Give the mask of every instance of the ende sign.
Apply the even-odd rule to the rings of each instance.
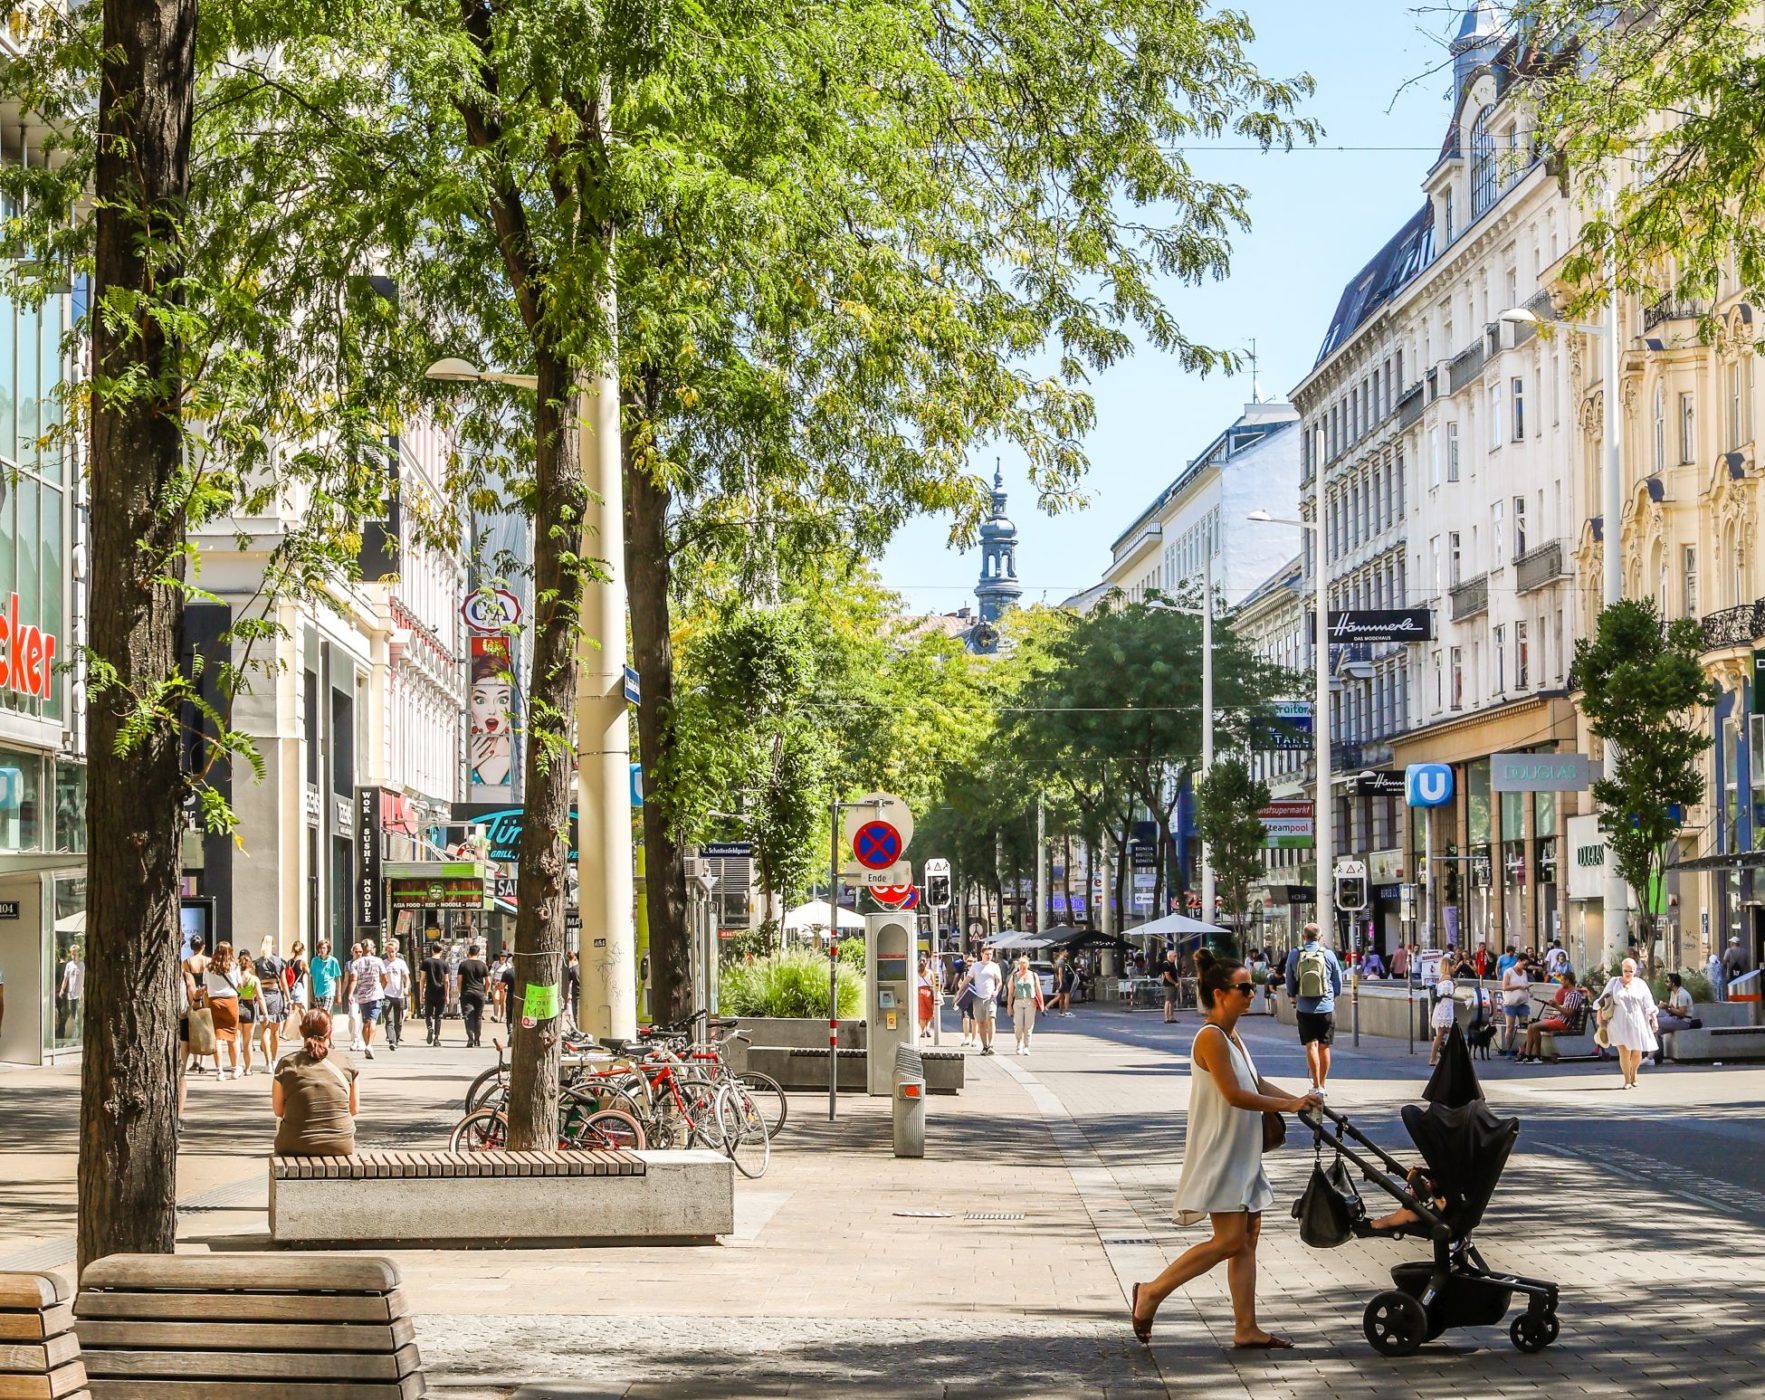
[[[6,688],[43,700],[51,699],[53,664],[57,646],[57,637],[34,625],[19,622],[19,595],[15,592],[10,595],[9,607],[0,617],[0,689]]]
[[[1328,614],[1329,642],[1337,645],[1371,642],[1419,642],[1433,639],[1432,611],[1423,607],[1397,610],[1331,610]],[[1315,632],[1315,612],[1308,614],[1307,634]]]

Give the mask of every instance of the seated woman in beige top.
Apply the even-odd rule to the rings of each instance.
[[[306,1011],[301,1022],[303,1048],[285,1057],[276,1065],[272,1088],[272,1106],[279,1120],[274,1147],[276,1155],[327,1156],[352,1156],[355,1152],[354,1118],[359,1109],[357,1067],[331,1054],[331,1017],[327,1011],[317,1008]]]

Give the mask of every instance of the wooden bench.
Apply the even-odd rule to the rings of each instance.
[[[201,1255],[111,1255],[86,1267],[74,1307],[75,1323],[94,1400],[413,1400],[427,1391],[398,1268],[389,1260],[360,1256],[253,1256]]]
[[[92,1400],[89,1387],[66,1284],[58,1275],[37,1273],[0,1273],[0,1400]]]
[[[273,1242],[320,1248],[353,1248],[371,1245],[441,1248],[526,1244],[571,1245],[599,1242],[707,1242],[734,1232],[733,1165],[721,1152],[691,1151],[380,1152],[348,1157],[272,1157],[269,1161],[269,1225]]]
[[[1543,1058],[1551,1062],[1598,1059],[1601,1055],[1593,1037],[1592,1007],[1585,1003],[1566,1018],[1568,1028],[1561,1032],[1540,1032],[1540,1050]],[[1552,1004],[1535,1004],[1533,1011],[1534,1019],[1557,1014],[1558,1009]]]

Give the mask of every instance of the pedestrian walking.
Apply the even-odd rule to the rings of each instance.
[[[276,1067],[272,1087],[272,1107],[278,1121],[273,1150],[276,1155],[346,1157],[355,1155],[354,1120],[359,1111],[358,1070],[332,1051],[332,1018],[326,1010],[314,1008],[302,1015],[302,1048],[282,1059]]]
[[[57,1038],[63,1040],[79,1040],[83,1035],[81,1011],[86,970],[83,958],[83,946],[76,942],[71,946],[66,962],[61,966],[56,999],[57,1011]]]
[[[1712,986],[1713,998],[1716,1002],[1726,1002],[1726,990],[1721,951],[1713,947],[1706,963],[1706,975]]]
[[[201,1018],[211,1029],[198,1032],[199,1039],[193,1041],[190,1026],[191,1009],[206,1012],[206,973],[210,958],[205,954],[205,939],[197,934],[190,941],[191,954],[181,964],[185,989],[185,1010],[180,1022],[180,1065],[195,1073],[206,1072],[201,1060],[204,1053],[214,1058],[217,1075],[219,1068],[218,1047],[212,1038],[212,1020]],[[179,1112],[181,1117],[183,1104],[180,1098]]]
[[[971,1010],[982,1055],[992,1055],[999,994],[1003,979],[999,968],[993,959],[993,949],[989,946],[981,950],[979,961],[971,966],[967,975],[967,984],[973,995]]]
[[[974,1014],[975,993],[965,970],[959,967],[956,971],[958,990],[954,1000],[961,1019],[962,1046],[966,1047],[978,1044],[977,1032]]]
[[[1728,984],[1742,976],[1748,969],[1746,955],[1738,935],[1731,935],[1727,947],[1722,956],[1722,980],[1724,988],[1724,1000],[1726,1000]]]
[[[401,1044],[403,1020],[412,982],[411,969],[402,956],[398,942],[394,940],[388,944],[388,955],[384,962],[384,973],[386,1042],[390,1051],[396,1051]]]
[[[350,946],[347,959],[344,963],[340,996],[340,1002],[346,1012],[351,1035],[350,1048],[353,1053],[361,1053],[364,1047],[360,1010],[355,997],[355,983],[353,968],[363,955],[363,943],[357,942]]]
[[[340,962],[331,952],[331,945],[327,940],[321,939],[316,942],[315,954],[309,966],[310,1005],[314,1008],[330,1012],[334,1007],[342,972]]]
[[[1409,980],[1411,963],[1408,946],[1400,942],[1396,945],[1389,961],[1390,976],[1396,980]]]
[[[1163,1020],[1165,1024],[1175,1023],[1180,989],[1179,966],[1173,949],[1167,948],[1159,965],[1159,974],[1163,995]]]
[[[420,965],[419,972],[428,1045],[438,1047],[451,981],[447,962],[442,956],[438,946],[432,944]]]
[[[350,965],[350,998],[360,1030],[362,1052],[369,1061],[374,1059],[373,1041],[376,1028],[384,1014],[387,977],[385,964],[375,953],[371,941],[358,945],[361,951]]]
[[[563,981],[563,1003],[568,1020],[567,1028],[573,1030],[580,1026],[579,1012],[581,980],[579,953],[573,950],[566,954]]]
[[[1326,1094],[1334,1034],[1334,1000],[1342,993],[1344,982],[1341,965],[1335,953],[1322,945],[1317,923],[1309,923],[1304,926],[1302,945],[1290,952],[1285,967],[1285,985],[1288,996],[1295,1000],[1298,1035],[1306,1056],[1312,1084],[1322,1097]]]
[[[1072,997],[1076,989],[1077,973],[1067,950],[1062,949],[1055,955],[1054,984],[1058,1014],[1069,1019],[1073,1014],[1070,1008]]]
[[[1456,989],[1454,980],[1450,977],[1443,977],[1435,986],[1435,1002],[1431,1016],[1430,1024],[1434,1034],[1430,1050],[1429,1066],[1436,1065],[1456,1018]]]
[[[252,1053],[262,1013],[259,998],[259,983],[254,961],[246,950],[240,950],[236,956],[236,975],[239,987],[241,1077],[249,1077],[252,1072]],[[266,1064],[266,1072],[271,1068]]]
[[[1044,999],[1039,976],[1033,971],[1027,954],[1018,958],[1011,978],[1010,1001],[1017,1055],[1028,1056],[1037,1013],[1043,1009]]]
[[[273,954],[271,941],[266,939],[253,963],[259,984],[258,1001],[259,1014],[255,1029],[256,1038],[262,1055],[266,1073],[273,1075],[279,1056],[282,1025],[289,1008],[286,979],[286,964]]]
[[[1194,1037],[1191,1052],[1192,1076],[1183,1162],[1175,1202],[1175,1219],[1184,1226],[1211,1221],[1212,1237],[1186,1251],[1151,1282],[1133,1285],[1131,1322],[1137,1339],[1149,1345],[1157,1310],[1173,1290],[1225,1263],[1234,1317],[1234,1346],[1243,1349],[1289,1349],[1293,1343],[1260,1327],[1255,1306],[1256,1256],[1262,1215],[1275,1200],[1262,1166],[1263,1113],[1314,1110],[1323,1100],[1316,1090],[1299,1097],[1262,1078],[1235,1028],[1254,994],[1251,973],[1242,963],[1201,948],[1195,954],[1199,999],[1207,1020]]]
[[[1637,973],[1637,961],[1627,957],[1621,965],[1620,974],[1608,982],[1599,999],[1600,1017],[1605,1027],[1609,1043],[1616,1049],[1625,1088],[1637,1088],[1637,1075],[1643,1055],[1654,1053],[1657,1048],[1657,1007],[1647,983]]]
[[[934,990],[932,984],[932,960],[929,954],[922,954],[918,957],[916,987],[917,1007],[921,1040],[930,1039],[935,1012]]]
[[[1530,1016],[1531,1000],[1528,955],[1521,953],[1502,972],[1502,1007],[1505,1029],[1504,1056],[1515,1059],[1518,1055],[1520,1043]]]
[[[479,957],[479,945],[473,943],[468,946],[466,958],[460,962],[458,972],[459,1000],[466,1033],[466,1044],[470,1048],[480,1045],[483,1014],[488,993],[490,969]]]
[[[213,1020],[216,1045],[215,1057],[219,1078],[238,1078],[240,1009],[238,980],[233,949],[229,942],[223,941],[217,944],[204,974],[204,993]],[[220,1068],[220,1049],[226,1049],[228,1062],[226,1069]]]

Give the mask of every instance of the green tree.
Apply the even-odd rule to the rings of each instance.
[[[1198,831],[1207,848],[1217,885],[1234,926],[1229,949],[1235,956],[1240,936],[1248,924],[1250,887],[1264,871],[1262,853],[1267,832],[1260,814],[1271,800],[1267,785],[1253,776],[1244,757],[1232,755],[1217,759],[1196,785]]]
[[[1706,334],[1717,330],[1708,313],[1715,299],[1733,292],[1755,305],[1765,298],[1765,83],[1761,82],[1760,18],[1751,0],[1662,0],[1646,5],[1613,6],[1600,0],[1525,0],[1510,20],[1539,60],[1529,90],[1538,110],[1539,136],[1554,152],[1566,180],[1587,200],[1590,216],[1566,268],[1567,278],[1583,287],[1572,308],[1577,315],[1605,296],[1602,266],[1610,253],[1620,289],[1652,301],[1665,298],[1704,313]]]
[[[1695,620],[1681,618],[1663,626],[1652,599],[1620,601],[1601,611],[1595,637],[1578,640],[1570,680],[1594,736],[1617,748],[1617,759],[1592,789],[1615,865],[1632,892],[1633,908],[1649,911],[1665,865],[1667,847],[1679,833],[1685,811],[1702,800],[1705,789],[1699,760],[1712,741],[1699,710],[1716,702],[1716,688],[1700,667],[1701,632]],[[1622,931],[1608,934],[1609,944]]]

